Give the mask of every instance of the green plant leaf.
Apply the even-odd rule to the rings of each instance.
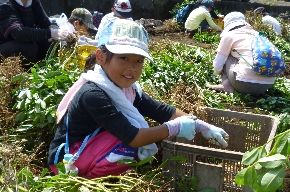
[[[290,136],[290,132],[283,134],[277,138],[274,145],[272,149],[269,153],[269,155],[274,155],[272,154],[281,153],[284,149],[284,154],[285,152],[285,148],[288,148],[288,140]],[[287,155],[286,153],[285,155]]]
[[[22,111],[20,112],[16,115],[16,116],[14,120],[16,122],[21,122],[25,120],[26,116],[26,114]]]
[[[263,188],[261,186],[261,181],[263,177],[265,174],[266,173],[261,173],[263,174],[258,175],[256,182],[254,184],[252,189],[256,192],[264,192]]]
[[[285,167],[281,166],[274,169],[272,169],[265,173],[261,180],[261,186],[264,190],[265,188],[265,192],[273,192],[277,190],[283,183],[285,176],[285,171],[286,171]]]
[[[33,175],[28,167],[26,167],[24,168],[17,173],[18,182],[21,183],[23,182],[25,184],[29,184],[33,186],[35,183],[35,181]]]
[[[27,92],[27,88],[25,89],[19,92],[21,93],[18,94],[18,98],[22,99],[26,98],[26,92],[27,94],[26,90]]]
[[[26,95],[28,99],[32,99],[31,92],[30,90],[26,90]]]
[[[289,156],[290,152],[290,136],[288,139],[287,153]]]
[[[237,173],[236,178],[235,176],[235,181],[237,185],[244,185],[245,183],[245,173],[246,173],[248,168],[244,168],[246,169],[243,169]]]
[[[137,165],[140,166],[146,163],[151,162],[154,160],[154,157],[149,157],[151,158],[146,158],[140,161],[139,161]]]
[[[275,168],[281,166],[284,162],[285,164],[286,158],[284,155],[279,154],[275,154],[275,155],[270,156],[259,159],[258,162],[262,166],[266,168]]]
[[[40,100],[40,102],[41,108],[46,109],[46,103],[42,100]]]
[[[259,154],[260,154],[260,150],[263,150],[259,148],[253,148],[249,151],[245,152],[242,158],[242,163],[245,165],[250,165],[254,163],[257,159]]]
[[[259,151],[258,159],[265,157],[267,155],[267,151],[265,147],[266,146],[262,147],[261,148]]]
[[[19,74],[17,75],[16,75],[12,78],[12,82],[17,82],[23,79],[23,74]]]
[[[136,167],[138,165],[138,161],[130,159],[123,159],[118,161],[118,165],[123,164],[125,164],[129,166]]]
[[[26,125],[22,125],[18,127],[17,132],[27,131],[29,129],[33,127],[33,125],[29,124],[24,124]]]
[[[253,187],[253,186],[257,178],[257,173],[254,167],[249,167],[245,173],[244,178],[245,176],[244,183],[245,185],[249,185],[252,189]]]
[[[254,164],[255,169],[258,170],[262,169],[263,168],[262,165],[258,164],[260,163],[255,163],[257,164]]]

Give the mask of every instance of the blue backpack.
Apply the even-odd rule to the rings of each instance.
[[[255,73],[261,75],[271,77],[275,77],[279,76],[281,72],[285,71],[285,65],[284,60],[281,53],[267,38],[263,36],[263,32],[260,32],[259,34],[255,36],[253,40],[251,45],[252,47],[253,60],[253,64],[249,63],[244,57],[235,50],[233,50],[233,52],[237,52],[253,69]]]
[[[195,8],[195,3],[190,3],[192,4],[187,4],[182,8],[178,10],[176,15],[175,16],[176,19],[178,23],[184,24],[191,11]]]

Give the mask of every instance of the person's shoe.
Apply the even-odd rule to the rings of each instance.
[[[210,89],[217,90],[215,91],[220,91],[228,93],[234,93],[235,90],[234,89],[230,83],[228,79],[224,80],[221,84],[217,85],[213,85],[207,84],[206,87]]]

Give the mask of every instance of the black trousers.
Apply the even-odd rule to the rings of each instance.
[[[44,59],[51,43],[47,42],[49,41],[47,40],[36,42],[20,42],[13,40],[14,41],[10,41],[0,44],[0,55],[1,55],[5,58],[11,56],[17,56],[21,55],[26,59],[25,63],[36,62]]]

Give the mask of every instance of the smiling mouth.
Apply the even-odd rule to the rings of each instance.
[[[133,79],[133,76],[123,76],[128,79]]]

